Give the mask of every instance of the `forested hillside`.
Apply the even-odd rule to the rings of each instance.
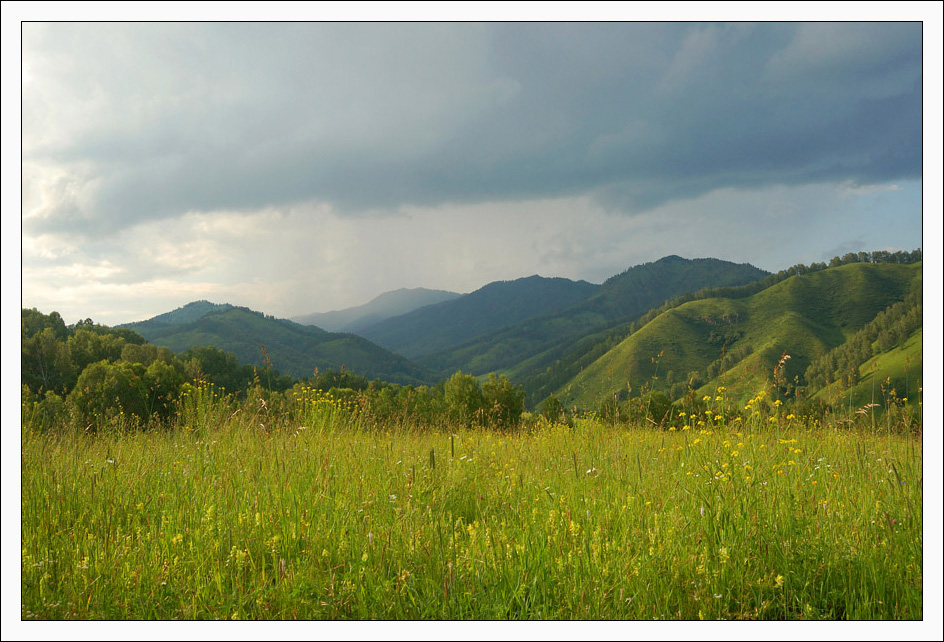
[[[609,279],[591,296],[558,312],[534,318],[503,330],[486,334],[463,345],[418,359],[419,363],[437,372],[444,373],[459,369],[477,374],[504,372],[521,383],[532,401],[541,399],[579,372],[580,357],[605,337],[606,332],[634,320],[651,308],[677,296],[705,288],[750,283],[768,274],[752,266],[713,259],[688,260],[674,255],[651,263],[635,266]]]
[[[373,379],[378,378],[395,383],[427,383],[430,377],[428,372],[404,358],[373,344],[360,336],[341,333],[330,333],[313,326],[305,326],[235,306],[221,305],[188,322],[172,324],[152,320],[123,326],[138,332],[150,342],[180,352],[199,346],[213,346],[235,355],[241,362],[262,366],[270,364],[280,371],[295,378],[310,377],[315,369],[338,370],[343,367]]]

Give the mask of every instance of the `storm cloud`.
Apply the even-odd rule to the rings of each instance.
[[[677,200],[696,198],[718,190],[842,183],[864,185],[922,179],[922,25],[918,23],[681,23],[409,24],[235,23],[229,24],[29,23],[23,24],[23,222],[25,234],[100,237],[148,222],[217,211],[246,212],[317,202],[339,216],[402,215],[409,208],[586,197],[612,214],[636,216]]]

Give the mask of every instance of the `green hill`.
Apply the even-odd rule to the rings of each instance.
[[[637,318],[651,308],[679,295],[709,287],[731,286],[749,283],[766,276],[767,272],[746,264],[737,264],[716,259],[685,259],[674,255],[653,262],[635,266],[609,279],[591,296],[557,312],[533,318],[510,327],[486,334],[465,344],[418,359],[418,363],[442,374],[460,370],[477,374],[502,371],[523,387],[531,401],[539,401],[580,371],[580,358],[608,339],[612,331]]]
[[[281,373],[297,378],[311,377],[315,368],[322,370],[339,370],[342,366],[370,379],[379,378],[389,382],[408,384],[428,383],[431,377],[427,371],[406,359],[353,334],[331,333],[313,326],[305,326],[240,307],[196,302],[175,311],[146,321],[122,326],[133,330],[155,345],[165,346],[178,353],[196,346],[211,346],[234,354],[241,362],[263,366],[266,362],[263,346],[273,367]],[[172,319],[185,319],[177,324]]]
[[[636,393],[644,388],[662,390],[677,398],[690,384],[708,391],[723,383],[733,398],[748,397],[767,383],[784,354],[789,355],[778,375],[785,389],[797,384],[803,385],[806,368],[814,361],[842,343],[893,303],[903,300],[909,292],[920,292],[922,264],[885,264],[855,263],[788,278],[750,296],[738,298],[721,297],[690,301],[666,310],[589,365],[558,391],[563,402],[594,409],[604,397],[627,393],[627,383]]]

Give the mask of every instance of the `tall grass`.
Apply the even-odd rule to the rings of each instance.
[[[54,434],[25,431],[22,436],[22,618],[27,619],[764,619],[922,619],[922,445],[917,437],[853,432],[838,425],[809,427],[792,419],[761,417],[745,426],[712,416],[708,422],[670,431],[607,426],[591,418],[509,434],[483,430],[425,431],[369,425],[351,408],[312,390],[276,416],[263,403],[238,413],[206,389],[194,389],[181,408],[178,429],[132,433]]]

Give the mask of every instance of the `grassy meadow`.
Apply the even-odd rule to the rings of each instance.
[[[710,409],[667,430],[631,425],[607,425],[589,414],[567,425],[536,421],[517,431],[372,425],[339,400],[311,391],[284,413],[270,413],[262,401],[255,413],[237,411],[210,389],[194,388],[182,403],[173,426],[158,431],[22,432],[22,619],[581,619],[922,620],[923,481],[921,436],[859,413],[821,423],[749,404],[733,421]]]

